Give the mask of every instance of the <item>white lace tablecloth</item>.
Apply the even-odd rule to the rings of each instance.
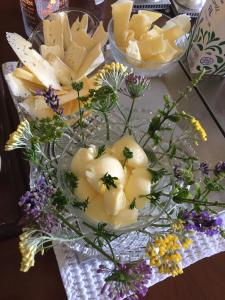
[[[69,248],[65,245],[56,245],[54,249],[64,286],[69,300],[106,300],[111,299],[105,295],[100,295],[100,291],[104,284],[104,274],[96,272],[100,263],[103,261],[99,259],[91,259],[82,255]],[[218,235],[212,237],[208,237],[204,234],[197,233],[199,234],[192,235],[193,243],[189,250],[182,252],[183,256],[183,268],[184,268],[206,257],[211,256],[220,252],[225,251],[225,239]],[[149,287],[163,280],[169,276],[167,275],[162,275],[157,272],[156,269],[153,269],[151,281],[149,283]],[[221,214],[222,219],[225,225],[225,213]],[[104,264],[110,266],[110,262],[104,262]]]
[[[95,272],[103,261],[101,260],[88,257],[76,252],[65,245],[61,244],[54,247],[55,253],[63,283],[67,294],[68,300],[106,300],[111,299],[105,295],[100,295],[100,291],[104,284],[104,274]],[[203,234],[197,234],[190,237],[193,239],[193,243],[189,250],[183,252],[183,268],[184,268],[206,257],[211,256],[220,252],[225,251],[225,240],[219,234],[212,237],[208,237]],[[160,275],[154,268],[153,270],[151,279],[149,282],[149,287],[163,280],[169,276],[167,275]],[[10,62],[4,64],[2,67],[4,77],[8,73],[14,70],[16,66],[16,62]],[[12,90],[9,85],[9,89],[16,106],[16,100],[13,96]],[[225,211],[221,215],[224,225],[225,223]],[[104,262],[104,264],[110,267],[110,262]]]

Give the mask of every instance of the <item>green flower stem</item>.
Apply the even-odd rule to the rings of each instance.
[[[122,116],[125,121],[126,121],[126,117],[122,110],[121,109],[119,105],[118,101],[116,101],[116,105],[118,110]]]
[[[78,95],[77,100],[78,98],[79,112],[80,117],[79,121],[79,125],[81,132],[81,141],[83,145],[84,143],[84,139],[83,124],[83,112],[81,111],[81,107],[80,94],[78,90],[77,93]]]
[[[135,102],[135,99],[137,98],[132,98],[132,102],[129,113],[128,117],[125,124],[124,130],[122,135],[124,135],[125,134],[129,124],[130,120],[133,110]]]
[[[109,255],[103,250],[92,241],[88,238],[83,235],[82,232],[75,227],[70,223],[68,222],[66,218],[65,218],[57,211],[55,211],[55,212],[61,221],[65,224],[79,236],[83,238],[83,239],[86,243],[94,248],[98,251],[105,257],[109,260],[113,262],[116,265],[120,264],[119,263],[118,261],[113,258]]]
[[[107,113],[106,112],[102,112],[105,120],[106,128],[106,139],[109,140],[110,140],[110,132],[109,121],[107,115]]]
[[[165,121],[169,118],[170,114],[177,106],[181,101],[182,100],[193,90],[193,88],[197,86],[198,84],[202,79],[205,73],[205,70],[203,69],[197,78],[191,82],[191,85],[187,86],[185,89],[178,98],[171,106],[168,110],[169,111],[165,111],[165,113],[163,117],[159,123],[159,124],[155,130],[155,131],[160,130],[161,127]],[[151,138],[151,134],[145,142],[143,146],[144,147],[145,147]]]
[[[204,206],[213,206],[220,207],[224,208],[225,207],[225,203],[221,203],[216,201],[217,202],[208,202],[200,201],[193,199],[179,198],[180,201],[181,199],[181,203],[185,203],[198,204]]]
[[[61,149],[61,150],[65,150],[64,149],[56,140],[55,144],[56,142],[57,147]],[[72,156],[73,158],[74,154],[67,150],[66,153],[71,156]]]

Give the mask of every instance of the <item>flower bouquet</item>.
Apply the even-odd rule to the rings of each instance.
[[[6,151],[22,148],[25,156],[29,160],[33,171],[31,187],[20,199],[19,204],[26,218],[26,226],[20,236],[19,248],[22,256],[21,271],[26,272],[34,265],[36,253],[43,253],[57,243],[65,243],[70,246],[81,244],[99,254],[103,260],[110,260],[112,268],[107,269],[103,261],[95,272],[105,272],[105,284],[100,293],[106,293],[113,299],[127,298],[136,299],[146,294],[148,281],[151,281],[151,272],[154,267],[161,273],[175,276],[182,273],[182,252],[191,246],[192,236],[197,232],[209,236],[217,234],[224,236],[221,219],[215,210],[216,207],[225,208],[225,202],[213,201],[214,194],[224,190],[225,162],[219,162],[212,168],[205,162],[199,161],[190,145],[206,141],[207,135],[200,122],[186,112],[179,112],[176,108],[181,101],[187,101],[186,96],[202,79],[204,72],[200,73],[197,77],[180,95],[178,99],[171,99],[168,95],[164,95],[164,106],[150,117],[137,121],[132,121],[136,103],[152,85],[149,78],[135,75],[123,65],[115,62],[104,66],[95,76],[95,88],[89,90],[88,94],[82,95],[83,81],[74,81],[71,86],[76,93],[79,106],[77,123],[71,127],[59,104],[58,98],[53,88],[49,87],[43,94],[46,103],[54,113],[52,118],[34,119],[30,121],[22,120],[16,131],[11,134],[5,146]],[[121,259],[118,249],[114,246],[116,241],[133,232],[145,236],[144,249],[137,258],[128,256],[125,261]],[[125,94],[132,100],[128,114],[119,101],[120,94]],[[61,149],[60,155],[50,156],[47,148],[53,145],[57,149]],[[187,129],[178,134],[177,130],[179,122],[185,122]]]

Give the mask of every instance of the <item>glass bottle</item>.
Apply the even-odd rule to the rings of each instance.
[[[68,7],[69,5],[69,0],[20,0],[20,4],[22,13],[23,20],[26,33],[29,36],[38,23],[51,13]]]

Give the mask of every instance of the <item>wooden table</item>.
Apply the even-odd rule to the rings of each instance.
[[[28,165],[22,160],[20,152],[8,153],[3,153],[3,146],[9,134],[16,126],[18,122],[18,118],[11,99],[5,85],[5,95],[2,87],[0,87],[0,91],[3,95],[0,98],[0,136],[1,154],[3,162],[0,177],[0,255],[0,300],[65,300],[66,296],[53,251],[50,251],[42,257],[37,258],[35,267],[25,274],[19,272],[20,256],[18,249],[18,238],[16,237],[19,230],[18,224],[20,215],[17,204],[20,195],[24,192],[28,185]],[[173,278],[168,279],[152,287],[144,299],[161,300],[219,300],[224,299],[225,287],[225,254],[219,254],[199,262],[186,269],[183,275]],[[19,1],[13,0],[1,1],[0,38],[1,38],[0,59],[1,63],[7,61],[16,59],[15,55],[6,42],[5,35],[5,31],[16,32],[25,35],[19,5]],[[110,5],[112,1],[106,1],[98,7],[93,6],[94,1],[88,0],[82,1],[75,0],[69,2],[73,6],[85,8],[95,14],[106,23],[110,16]]]

